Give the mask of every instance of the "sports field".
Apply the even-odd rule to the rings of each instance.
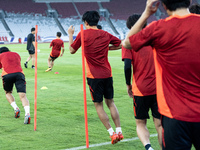
[[[21,116],[19,119],[15,119],[13,109],[7,101],[2,86],[2,81],[0,81],[0,129],[0,150],[22,149],[25,150],[53,150],[74,148],[76,147],[85,146],[85,134],[84,111],[82,78],[81,49],[74,55],[69,54],[68,43],[65,43],[65,52],[63,57],[57,59],[52,72],[44,72],[48,68],[47,61],[50,51],[49,44],[39,44],[37,48],[41,50],[38,54],[38,75],[37,124],[37,131],[34,131],[34,71],[31,67],[31,62],[29,62],[29,68],[25,69],[23,64],[28,57],[28,53],[26,50],[26,44],[8,45],[7,46],[10,50],[20,54],[22,61],[22,66],[26,78],[27,86],[27,96],[30,102],[31,112],[31,125],[23,125],[24,115],[24,110],[15,89],[14,89],[13,94],[16,99],[16,102],[21,110]],[[109,60],[111,64],[114,83],[114,99],[120,115],[122,129],[125,140],[133,137],[137,137],[135,121],[134,120],[132,99],[127,95],[123,69],[123,63],[121,60],[121,50],[117,51],[109,51]],[[99,120],[91,99],[88,87],[86,85],[87,91],[88,121],[89,137],[89,145],[110,142],[109,135],[102,123]],[[144,148],[140,141],[137,139],[124,142],[120,142],[114,145],[110,144],[91,148],[96,150],[101,149],[110,150],[114,149],[127,150],[142,150]],[[148,121],[148,125],[147,126],[151,134],[157,134],[151,117]],[[155,150],[159,150],[159,145],[157,141],[157,137],[152,137],[150,138],[152,146]],[[45,86],[49,89],[42,90],[42,86]],[[105,107],[106,112],[110,115],[108,108]],[[113,122],[111,121],[112,128],[115,128]],[[55,74],[55,72],[59,72],[59,74]],[[0,45],[1,47],[6,45]]]

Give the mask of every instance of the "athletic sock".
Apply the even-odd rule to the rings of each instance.
[[[120,131],[122,133],[121,127],[117,127],[116,129],[116,133],[117,135]]]
[[[109,132],[110,136],[112,136],[114,132],[113,128],[112,127],[107,130]]]
[[[146,150],[150,150],[148,149],[151,148],[151,144],[146,144],[145,147]]]
[[[30,116],[30,106],[24,106],[25,113],[25,117],[28,113]]]
[[[10,104],[13,108],[15,111],[18,107],[15,101]]]

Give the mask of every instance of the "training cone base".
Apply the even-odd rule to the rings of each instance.
[[[55,74],[59,74],[59,72],[55,72]]]
[[[40,89],[44,90],[45,89],[49,89],[45,86],[44,86]]]

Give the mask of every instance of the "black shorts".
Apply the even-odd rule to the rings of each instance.
[[[104,97],[104,98],[109,99],[113,99],[114,92],[113,87],[113,80],[111,76],[110,78],[100,79],[95,79],[87,78],[87,81],[90,89],[91,95],[93,102],[99,102],[99,103],[103,101],[103,95]]]
[[[59,57],[52,57],[50,54],[50,57],[53,61]]]
[[[137,119],[147,119],[151,118],[149,116],[149,108],[151,108],[152,114],[153,117],[159,119],[160,119],[161,116],[159,112],[158,111],[158,107],[157,102],[156,95],[150,95],[148,96],[134,96],[134,102],[133,100],[134,104],[133,103],[134,107],[134,111],[135,117]]]
[[[35,54],[35,50],[28,50],[29,54],[31,55]]]
[[[174,119],[169,118],[163,115],[161,120],[163,129],[162,136],[162,144],[163,150],[191,150],[192,144],[193,144],[196,150],[200,150],[200,122],[189,122],[181,121]]]
[[[26,84],[25,77],[23,73],[17,72],[18,73],[14,73],[5,75],[2,77],[4,90],[8,92],[12,91],[13,89],[13,88],[14,83],[17,90],[17,92],[27,93],[26,92]]]

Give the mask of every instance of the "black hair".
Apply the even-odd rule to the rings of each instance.
[[[138,20],[141,16],[140,14],[134,14],[130,16],[129,16],[126,22],[126,25],[128,29],[131,29],[132,27]],[[146,24],[142,27],[145,28],[147,24],[148,23],[144,23]]]
[[[188,8],[190,5],[190,0],[161,0],[164,5],[165,3],[165,5],[167,8],[168,9],[171,11],[174,11],[180,8]]]
[[[88,11],[84,13],[82,17],[82,21],[85,22],[86,21],[89,25],[90,26],[97,26],[98,22],[100,18],[100,16],[98,12],[96,11]]]
[[[57,32],[57,36],[60,37],[61,37],[62,33],[61,35],[61,32]]]
[[[31,28],[31,32],[36,30],[35,29],[35,28]]]
[[[189,9],[189,10],[191,13],[200,14],[200,5],[198,4],[194,4],[190,6]]]
[[[101,25],[97,25],[98,30],[99,29],[102,29],[102,26]]]
[[[4,52],[8,52],[10,50],[6,47],[1,47],[0,50],[0,54]]]

